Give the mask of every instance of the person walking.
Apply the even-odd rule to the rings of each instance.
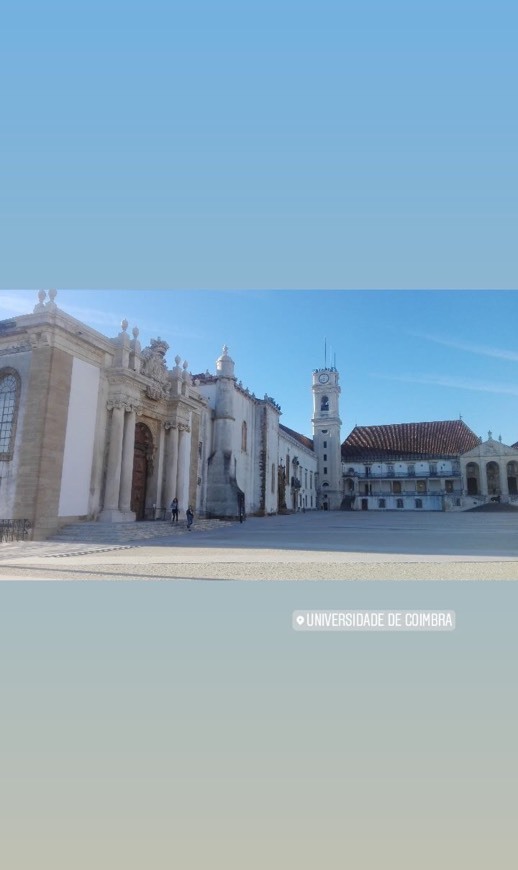
[[[175,496],[172,501],[170,506],[171,512],[171,523],[178,522],[178,500]]]
[[[194,517],[194,513],[190,504],[186,512],[187,522],[187,528],[190,532]]]

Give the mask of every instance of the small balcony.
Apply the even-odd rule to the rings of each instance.
[[[455,478],[460,478],[461,474],[460,469],[456,469],[449,471],[439,471],[435,470],[421,471],[395,470],[390,472],[370,469],[368,472],[362,471],[358,471],[346,472],[342,474],[342,478],[356,478],[364,480],[389,479],[400,480],[404,479]]]

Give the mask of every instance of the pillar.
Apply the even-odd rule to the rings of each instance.
[[[184,511],[188,508],[189,490],[189,483],[191,436],[190,427],[184,424],[179,424],[179,431],[178,462],[177,487],[177,495],[179,502],[179,507],[180,511]]]
[[[133,408],[125,414],[124,423],[124,429],[122,453],[122,462],[119,506],[120,510],[128,515],[128,520],[135,519],[135,514],[131,512],[131,497],[133,478],[134,452],[136,417],[136,412]]]
[[[499,461],[500,486],[500,490],[502,495],[507,497],[509,495],[508,480],[507,467],[508,463],[507,459]]]
[[[167,431],[166,442],[166,460],[165,483],[165,499],[164,503],[166,508],[169,508],[171,502],[174,497],[178,497],[177,491],[178,459],[178,453],[179,433],[177,423],[166,423],[165,426]]]
[[[119,504],[122,462],[123,437],[124,433],[124,405],[120,402],[108,404],[108,410],[112,411],[111,419],[110,438],[107,466],[106,486],[104,500],[104,506],[99,518],[105,521],[114,521],[123,519],[119,514]]]

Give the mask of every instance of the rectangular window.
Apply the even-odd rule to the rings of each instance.
[[[378,507],[381,508],[385,508],[386,506],[386,501],[384,498],[380,498],[378,501]]]
[[[394,466],[389,464],[388,466],[387,464],[387,473],[389,476],[393,476],[394,474]]]
[[[418,480],[416,483],[416,491],[419,493],[426,493],[426,481],[422,480]]]
[[[402,498],[398,498],[396,503],[396,507],[399,509],[401,509],[404,507],[404,503]]]
[[[327,475],[327,467],[324,467],[323,471],[324,475]]]
[[[323,443],[323,447],[326,448],[327,448],[327,441],[324,441]]]
[[[323,460],[326,461],[327,461],[327,454],[324,454],[323,456]]]
[[[421,509],[422,507],[422,499],[418,498],[416,498],[415,501],[415,505],[416,509]]]
[[[453,491],[453,480],[446,480],[445,483],[445,487],[446,493],[452,493]]]
[[[401,482],[399,481],[393,481],[392,484],[392,490],[393,494],[400,494],[401,492]]]
[[[413,464],[409,464],[407,468],[407,472],[408,476],[414,476],[415,474],[415,467]]]

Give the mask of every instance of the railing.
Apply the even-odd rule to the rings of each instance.
[[[367,473],[364,471],[343,472],[342,477],[349,477],[363,479],[404,479],[413,478],[417,479],[436,478],[457,478],[461,476],[460,470],[442,471],[390,471],[371,471]]]
[[[427,498],[431,497],[435,498],[444,496],[459,497],[462,495],[461,490],[450,492],[444,490],[429,491],[423,492],[416,489],[412,490],[408,489],[397,493],[384,490],[380,491],[375,491],[368,493],[361,492],[356,493],[357,497],[362,498],[401,498],[410,497]]]
[[[4,543],[24,540],[28,538],[31,528],[31,522],[27,519],[0,519],[0,543]]]

